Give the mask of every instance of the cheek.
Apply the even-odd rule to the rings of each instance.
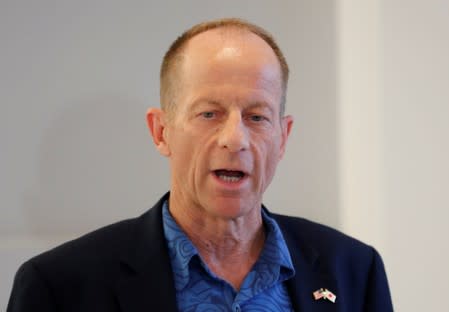
[[[264,154],[267,159],[271,159],[276,158],[279,156],[281,143],[281,138],[279,134],[277,133],[276,129],[272,129],[272,131],[263,136],[259,139],[259,144],[261,148],[261,152]]]
[[[177,135],[176,139],[172,140],[171,145],[173,167],[174,171],[176,167],[177,172],[183,175],[182,179],[185,180],[191,177],[193,178],[196,172],[204,159],[204,155],[206,151],[207,146],[196,133],[192,133],[189,131],[184,130]]]
[[[176,137],[171,139],[170,143],[171,159],[173,169],[178,171],[185,171],[188,167],[189,162],[190,164],[192,154],[191,150],[192,146],[189,139],[186,135],[181,134],[176,136]]]
[[[278,163],[280,158],[280,144],[277,142],[280,140],[274,138],[265,141],[257,147],[258,161],[260,162],[259,166],[263,173],[263,175],[269,179],[273,176]]]

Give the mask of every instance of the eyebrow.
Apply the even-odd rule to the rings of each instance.
[[[198,106],[203,105],[209,105],[214,106],[221,107],[225,106],[218,100],[212,100],[204,98],[200,98],[196,100],[195,100],[191,107],[191,110],[194,111]],[[258,108],[266,109],[270,111],[270,113],[274,113],[274,111],[272,107],[266,103],[264,102],[257,101],[255,102],[250,104],[249,106],[245,107],[245,110],[251,109]]]
[[[273,108],[271,106],[264,102],[256,102],[248,106],[249,109],[258,108],[267,109],[272,113],[274,113]]]
[[[200,99],[195,100],[190,109],[192,111],[194,111],[198,106],[206,104],[206,105],[221,106],[222,106],[220,102],[219,101],[211,100],[203,98],[198,98]]]

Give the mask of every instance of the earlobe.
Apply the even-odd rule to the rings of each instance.
[[[159,153],[165,156],[170,156],[170,150],[166,139],[167,135],[166,121],[165,113],[161,109],[155,108],[150,108],[147,112],[146,119],[147,117],[147,123],[154,143]]]

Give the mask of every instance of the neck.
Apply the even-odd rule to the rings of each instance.
[[[257,260],[263,248],[265,238],[260,205],[251,210],[246,214],[233,218],[215,216],[208,213],[207,207],[201,207],[192,203],[185,205],[188,201],[178,199],[175,194],[171,194],[169,201],[170,211],[173,217],[193,243],[197,249],[202,259],[215,274],[226,280],[238,290],[240,287],[241,283],[252,267]]]

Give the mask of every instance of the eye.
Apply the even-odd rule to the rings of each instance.
[[[203,112],[199,115],[202,115],[200,116],[206,119],[210,119],[215,117],[216,115],[215,113],[210,111],[205,111],[207,112]]]
[[[259,122],[267,120],[267,118],[261,115],[251,115],[250,118],[251,121],[255,122]]]

